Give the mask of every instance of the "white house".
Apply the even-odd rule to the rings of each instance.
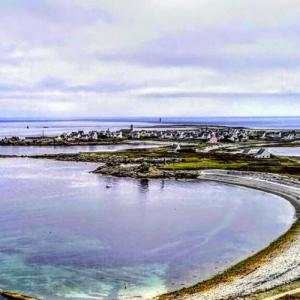
[[[173,151],[176,152],[180,151],[181,149],[180,144],[173,144],[172,147]]]
[[[255,158],[262,159],[266,159],[271,158],[272,154],[266,149],[262,148],[254,155]]]
[[[91,140],[98,140],[98,133],[96,131],[92,131],[91,133],[90,131],[90,136]]]

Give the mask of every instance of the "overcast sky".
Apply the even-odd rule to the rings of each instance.
[[[76,117],[131,116],[242,116],[300,115],[300,0],[294,0],[9,0],[0,0],[0,117]]]

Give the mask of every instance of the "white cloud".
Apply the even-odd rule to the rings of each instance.
[[[43,1],[17,1],[12,5],[0,6],[0,116],[33,115],[122,115],[193,115],[223,115],[300,114],[299,97],[300,63],[298,33],[300,26],[300,7],[298,1],[268,0],[255,1],[211,0],[123,0],[81,0]],[[282,95],[282,104],[278,99],[278,95]]]

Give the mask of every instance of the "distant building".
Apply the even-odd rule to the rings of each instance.
[[[93,140],[98,140],[98,133],[96,131],[92,131],[91,133],[90,131],[90,139]]]
[[[123,138],[123,134],[122,131],[118,132],[117,137],[117,138],[122,139]]]
[[[176,152],[180,151],[181,149],[180,145],[178,144],[173,144],[172,147],[173,151]]]
[[[255,158],[262,159],[267,159],[271,158],[272,154],[266,149],[262,148],[254,155]]]
[[[211,137],[208,142],[211,144],[217,144],[218,143],[218,139],[214,133],[213,133]]]
[[[122,134],[122,137],[128,137],[132,134],[130,133],[133,133],[133,124],[131,124],[129,129],[122,129],[120,130]]]

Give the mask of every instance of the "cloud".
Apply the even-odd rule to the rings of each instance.
[[[300,61],[299,49],[300,9],[298,0],[283,1],[253,0],[238,1],[226,0],[127,0],[123,1],[109,0],[27,0],[1,0],[0,5],[0,117],[24,115],[62,116],[175,115],[279,115],[300,115],[299,99]]]

